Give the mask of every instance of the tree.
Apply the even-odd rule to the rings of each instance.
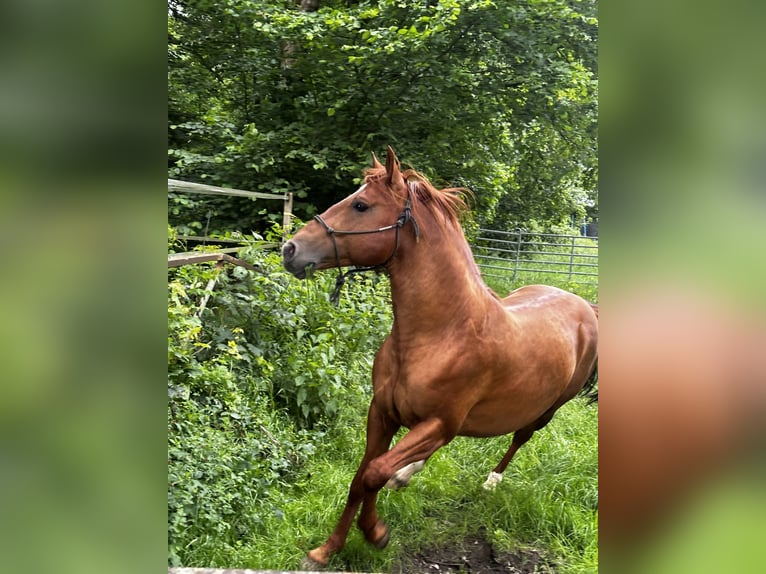
[[[171,0],[169,11],[169,165],[172,176],[244,188],[296,193],[298,216],[307,217],[349,193],[373,150],[382,151],[390,143],[401,158],[441,184],[469,186],[476,196],[475,216],[483,223],[508,227],[534,222],[549,227],[567,222],[573,212],[584,214],[583,196],[594,197],[597,183],[596,142],[596,36],[595,1],[556,0],[531,2],[377,0],[354,3],[324,1],[317,11],[303,11],[298,3],[247,0],[195,1]]]

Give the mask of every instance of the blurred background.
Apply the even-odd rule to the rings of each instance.
[[[600,2],[600,154],[601,178],[600,359],[599,465],[600,569],[605,572],[757,572],[763,565],[766,506],[764,451],[766,432],[766,331],[764,293],[766,286],[766,117],[762,103],[766,94],[766,76],[758,61],[765,47],[758,27],[764,16],[763,5],[752,2],[650,2],[630,5]]]
[[[166,392],[164,388],[166,309],[163,291],[166,207],[165,178],[166,11],[162,5],[148,2],[10,1],[0,9],[0,227],[4,257],[0,296],[0,543],[1,568],[6,571],[125,572],[145,571],[165,565],[166,445],[165,432]]]
[[[762,28],[766,10],[759,2],[652,1],[639,3],[600,2],[599,10],[601,270],[600,485],[601,570],[605,572],[758,572],[766,555],[764,433],[766,407],[765,328],[766,256],[766,74]],[[131,572],[166,567],[166,433],[164,261],[167,208],[166,101],[167,8],[149,2],[34,1],[4,5],[0,60],[0,228],[5,259],[0,292],[0,349],[3,397],[0,401],[0,551],[5,569]]]

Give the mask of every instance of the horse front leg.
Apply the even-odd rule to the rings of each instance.
[[[378,548],[386,547],[389,537],[389,530],[383,521],[378,518],[376,508],[376,499],[379,491],[404,469],[409,469],[408,475],[402,485],[406,485],[412,472],[419,470],[436,450],[448,442],[455,436],[441,420],[432,419],[423,422],[411,429],[392,449],[369,461],[363,473],[363,481],[366,491],[359,521],[359,525],[363,532],[367,541]]]
[[[456,435],[456,426],[443,419],[432,418],[423,421],[412,427],[395,446],[380,456],[370,461],[364,475],[364,484],[369,491],[377,492],[387,484],[397,472],[411,465],[419,470],[431,455],[442,446],[450,442]]]
[[[310,551],[303,565],[306,570],[316,566],[326,566],[333,554],[341,550],[344,546],[352,523],[360,505],[364,502],[359,524],[367,540],[376,546],[383,547],[387,541],[388,530],[384,523],[378,519],[375,507],[377,490],[372,491],[365,486],[364,477],[371,461],[387,451],[394,435],[399,428],[399,424],[384,415],[373,400],[368,413],[366,443],[365,453],[351,484],[345,507],[333,532],[324,544]]]
[[[358,521],[358,525],[364,536],[366,541],[378,549],[382,549],[387,546],[389,539],[389,529],[385,522],[378,517],[376,504],[377,500],[378,491],[367,491],[362,502],[362,507]]]

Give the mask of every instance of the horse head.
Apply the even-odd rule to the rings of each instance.
[[[400,242],[400,229],[411,221],[417,233],[417,225],[412,218],[408,183],[400,170],[398,161],[393,150],[389,145],[384,167],[372,153],[372,167],[367,169],[363,184],[355,192],[317,216],[299,231],[282,248],[284,267],[298,278],[305,278],[308,269],[315,270],[351,266],[374,268],[386,266],[395,256]]]

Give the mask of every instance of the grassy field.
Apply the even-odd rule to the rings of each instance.
[[[406,569],[408,555],[430,547],[457,543],[470,536],[485,536],[498,551],[532,548],[542,553],[558,573],[596,572],[598,562],[597,533],[597,409],[579,398],[562,408],[553,421],[520,450],[494,493],[481,488],[486,476],[503,455],[510,441],[504,437],[478,440],[460,437],[436,453],[407,489],[381,492],[378,512],[391,528],[391,541],[385,550],[379,551],[366,544],[359,530],[352,529],[346,548],[330,562],[329,569],[370,572],[396,572]],[[363,416],[349,424],[347,432],[330,438],[307,467],[304,479],[272,493],[273,514],[265,519],[261,530],[244,542],[232,561],[238,566],[277,569],[298,568],[305,552],[323,542],[333,528],[346,497],[348,486],[362,453]]]
[[[365,418],[370,396],[369,367],[377,335],[351,353],[346,345],[361,341],[365,332],[352,329],[369,324],[381,337],[389,320],[378,311],[387,286],[373,280],[348,287],[342,319],[322,294],[334,280],[329,274],[307,283],[280,276],[279,263],[264,255],[259,264],[271,267],[268,276],[229,280],[210,305],[217,313],[198,322],[189,318],[196,309],[196,298],[182,296],[191,284],[204,285],[206,278],[186,269],[171,282],[171,367],[169,371],[169,561],[172,565],[285,570],[299,569],[306,552],[324,541],[335,526],[364,447]],[[418,572],[411,559],[434,548],[457,548],[467,540],[484,540],[495,553],[532,550],[543,558],[536,571],[564,573],[596,572],[598,563],[597,525],[597,407],[578,397],[560,409],[550,424],[536,434],[517,454],[494,492],[485,491],[481,485],[510,445],[510,436],[487,439],[458,438],[438,451],[405,490],[381,492],[378,510],[391,529],[390,545],[382,552],[368,545],[354,526],[345,549],[332,559],[328,569],[364,572]],[[312,398],[299,388],[286,395],[286,384],[308,369],[314,374],[304,382],[312,385],[318,376],[330,395]],[[333,414],[308,427],[300,423],[301,403],[310,399],[313,407]],[[560,284],[594,302],[598,299],[595,285]],[[489,277],[487,282],[501,295],[521,285]],[[305,325],[304,348],[294,340],[297,325]],[[333,327],[337,332],[314,335],[309,343],[307,336]],[[308,296],[315,297],[311,305],[301,309]],[[550,282],[552,276],[545,274],[540,280]]]

